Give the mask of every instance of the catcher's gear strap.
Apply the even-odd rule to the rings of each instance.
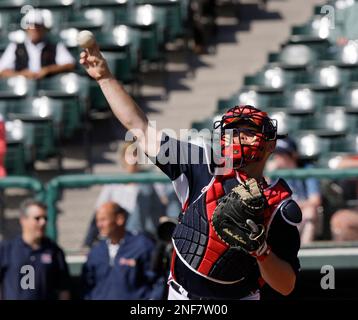
[[[264,224],[268,230],[271,222],[275,215],[275,211],[279,208],[280,204],[286,199],[287,199],[292,195],[292,191],[284,180],[280,178],[279,180],[278,180],[267,188],[263,192],[267,200],[268,206],[264,213]]]
[[[302,213],[300,208],[296,202],[294,200],[290,199],[291,200],[286,201],[281,205],[280,209],[282,217],[287,223],[291,225],[296,226],[301,223],[302,219]]]
[[[209,223],[209,238],[203,258],[198,269],[199,273],[208,275],[213,265],[218,259],[229,247],[228,245],[221,241],[216,233],[213,229]],[[206,199],[206,205],[207,215],[208,221],[210,221],[216,207],[218,199],[225,195],[225,190],[223,186],[223,181],[235,178],[235,173],[233,170],[229,175],[216,177],[212,187],[207,190]]]

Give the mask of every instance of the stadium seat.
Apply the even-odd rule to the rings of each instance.
[[[142,6],[138,6],[131,10],[127,18],[127,22],[130,26],[139,30],[141,37],[141,46],[142,56],[143,60],[154,61],[162,60],[164,58],[165,28],[166,28],[165,15],[166,11],[164,9],[155,7],[151,5],[144,5]],[[118,19],[115,21],[118,23],[124,23]]]
[[[0,99],[13,99],[22,98],[27,96],[31,96],[34,94],[36,85],[35,81],[26,79],[25,77],[21,76],[15,76],[17,77],[13,77],[5,79],[0,79]]]
[[[302,44],[323,43],[329,39],[331,31],[332,31],[329,18],[327,16],[319,15],[314,15],[310,21],[302,25],[298,26],[293,26],[291,30],[290,43]]]
[[[6,110],[6,117],[10,119],[30,120],[34,119],[36,123],[38,118],[43,119],[48,119],[52,120],[56,136],[59,139],[62,133],[63,119],[64,118],[63,111],[63,101],[50,98],[46,96],[40,97],[35,97],[24,99],[11,101],[7,103]]]
[[[33,139],[35,154],[35,159],[43,160],[52,155],[59,154],[58,145],[62,114],[62,106],[61,101],[55,101],[45,97],[37,98],[15,101],[8,104],[7,115],[10,120],[20,120],[23,122],[25,129],[31,130],[34,135]]]
[[[336,90],[341,83],[341,72],[336,66],[332,65],[322,66],[316,67],[311,71],[307,72],[301,79],[301,83],[308,85],[311,90],[318,91]]]
[[[301,124],[300,129],[305,130],[310,130],[315,132],[315,134],[321,137],[334,138],[344,136],[350,131],[353,130],[355,123],[355,119],[346,115],[344,108],[337,107],[335,108],[326,108],[324,112],[308,117]]]
[[[327,97],[325,104],[328,107],[344,107],[346,113],[349,113],[354,114],[358,113],[358,87],[354,84],[353,83],[349,86],[347,86],[337,94],[333,95]]]
[[[294,136],[294,139],[297,144],[298,153],[300,158],[303,160],[317,160],[328,152],[329,148],[329,140],[321,138],[313,132],[302,132]]]
[[[294,87],[290,89],[285,91],[284,96],[284,102],[282,103],[285,107],[285,110],[289,113],[293,115],[305,115],[312,114],[318,110],[319,111],[322,107],[324,100],[324,94],[315,92],[309,87],[302,86],[304,87],[298,86],[300,87]]]
[[[331,151],[335,152],[339,152],[357,155],[358,153],[358,135],[355,131],[355,133],[348,134],[348,135],[340,139],[333,142],[331,147]]]
[[[24,132],[23,123],[19,120],[12,121],[6,121],[5,126],[6,132],[6,136],[7,150],[5,156],[5,167],[8,175],[25,175],[27,172],[26,168],[28,163],[30,159],[26,159],[26,155],[24,141]]]
[[[26,5],[27,4],[33,4],[33,1],[25,0],[1,0],[0,3],[0,9],[1,11],[6,10],[20,10],[22,6]]]
[[[73,11],[77,6],[77,1],[75,0],[32,0],[38,9],[39,8],[47,8],[53,10],[58,10],[63,12],[67,11],[68,12]]]
[[[273,109],[268,110],[268,115],[277,122],[277,133],[281,135],[292,134],[296,134],[297,131],[300,126],[300,122],[302,121],[302,117],[299,117],[291,116],[281,109],[277,109],[271,108]]]
[[[185,11],[185,7],[187,3],[177,0],[134,0],[136,5],[150,4],[154,6],[164,8],[166,11],[166,24],[168,28],[167,36],[167,40],[172,41],[179,37],[182,37],[186,35],[186,31],[184,25],[184,21],[185,17],[182,13]]]
[[[116,77],[124,83],[137,83],[138,79],[138,73],[140,65],[141,51],[140,45],[141,41],[140,33],[136,30],[130,27],[124,25],[114,26],[112,33],[101,33],[103,32],[96,33],[96,37],[99,44],[102,49],[102,52],[110,59],[109,63],[117,69]]]
[[[82,117],[87,111],[87,103],[89,95],[89,79],[78,75],[74,73],[59,74],[53,77],[39,81],[37,94],[40,96],[46,96],[63,101],[64,119],[64,135],[67,137],[71,137],[76,129],[80,127],[81,123]]]
[[[282,68],[289,69],[305,69],[308,65],[314,63],[318,58],[318,52],[306,45],[298,44],[288,44],[277,54],[273,54],[269,55],[269,62],[275,62],[279,63]]]
[[[17,150],[16,153],[19,152],[19,157],[23,160],[23,165],[28,166],[34,165],[35,157],[34,130],[34,126],[26,126],[23,121],[17,119],[14,120],[7,120],[5,123],[6,132],[6,136],[7,142],[9,142],[15,147],[13,148]],[[20,167],[20,164],[16,164],[16,167]],[[23,152],[18,150],[23,149]],[[24,159],[22,158],[24,154]]]
[[[239,92],[236,99],[238,104],[243,105],[249,105],[256,106],[264,110],[271,108],[275,108],[284,107],[281,91],[272,91],[258,92],[258,91],[243,87]]]
[[[115,17],[120,20],[122,24],[128,18],[129,12],[129,8],[132,1],[122,0],[124,1],[112,0],[81,0],[80,3],[81,8],[99,8],[106,11],[109,10],[113,13]]]
[[[101,30],[106,32],[110,31],[114,23],[114,18],[113,13],[109,10],[103,10],[99,8],[89,8],[87,9],[83,9],[79,11],[73,11],[69,14],[68,19],[65,23],[65,28],[75,28],[81,30],[85,29],[94,30]]]
[[[351,68],[357,68],[358,64],[358,44],[354,41],[349,41],[346,45],[342,46],[333,46],[319,59],[325,61],[338,66],[338,67]]]
[[[251,87],[258,92],[276,92],[283,91],[283,89],[295,84],[299,82],[302,72],[301,70],[286,70],[273,63],[265,66],[263,70],[251,76],[246,76],[244,79],[244,87]]]
[[[216,112],[218,113],[222,113],[238,104],[238,101],[237,94],[236,94],[231,97],[227,99],[219,99],[217,103],[217,108]]]

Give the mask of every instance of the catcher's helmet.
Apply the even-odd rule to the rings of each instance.
[[[277,135],[277,121],[274,119],[270,119],[267,113],[249,105],[242,106],[236,106],[230,109],[222,116],[221,120],[214,122],[214,129],[220,129],[220,135],[221,155],[227,159],[232,159],[232,161],[234,168],[240,168],[245,166],[249,163],[260,161],[264,155],[264,148],[266,141],[271,141],[281,137]],[[255,136],[254,142],[251,144],[246,144],[241,141],[240,132],[247,132]],[[232,140],[227,141],[228,137],[232,138],[235,133],[238,133],[239,140],[239,144],[233,144]],[[246,124],[245,128],[239,128],[242,124]]]

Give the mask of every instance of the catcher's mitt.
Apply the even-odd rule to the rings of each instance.
[[[265,244],[264,210],[266,201],[255,179],[249,179],[244,183],[236,187],[220,201],[213,214],[211,222],[213,227],[219,238],[231,247],[242,249],[250,254],[254,254],[262,248]]]

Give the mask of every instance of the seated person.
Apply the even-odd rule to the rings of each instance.
[[[96,244],[89,253],[87,262],[83,266],[82,278],[84,287],[84,298],[90,300],[115,300],[162,299],[165,287],[165,281],[164,277],[158,277],[151,269],[151,263],[155,245],[153,241],[143,233],[136,234],[125,231],[125,226],[128,214],[124,209],[114,202],[107,202],[98,209],[96,215],[96,224],[103,239]]]
[[[332,215],[330,223],[331,229],[332,240],[337,241],[354,241],[358,240],[358,207],[354,207],[352,208],[343,208],[337,211]],[[358,166],[358,156],[348,156],[343,158],[342,158],[337,167],[338,169],[357,168]],[[355,188],[353,188],[354,194],[356,195],[355,197],[357,200],[358,192],[358,182],[356,178],[355,183]]]
[[[302,222],[299,228],[301,236],[301,243],[306,244],[313,241],[321,225],[320,217],[321,205],[321,198],[319,182],[317,179],[309,178],[304,180],[296,179],[286,179],[286,181],[292,190],[293,192],[292,198],[297,202],[301,209],[302,213]],[[297,149],[296,143],[292,140],[288,138],[277,140],[276,148],[266,168],[267,171],[272,171],[282,169],[295,169],[299,167]]]
[[[22,75],[30,79],[41,79],[47,76],[57,74],[63,72],[68,72],[74,69],[75,65],[75,60],[73,57],[62,43],[57,43],[47,36],[48,30],[45,25],[45,21],[41,11],[36,9],[30,11],[24,16],[22,25],[26,27],[26,40],[22,43],[9,43],[0,60],[0,75],[3,77],[10,77]]]

